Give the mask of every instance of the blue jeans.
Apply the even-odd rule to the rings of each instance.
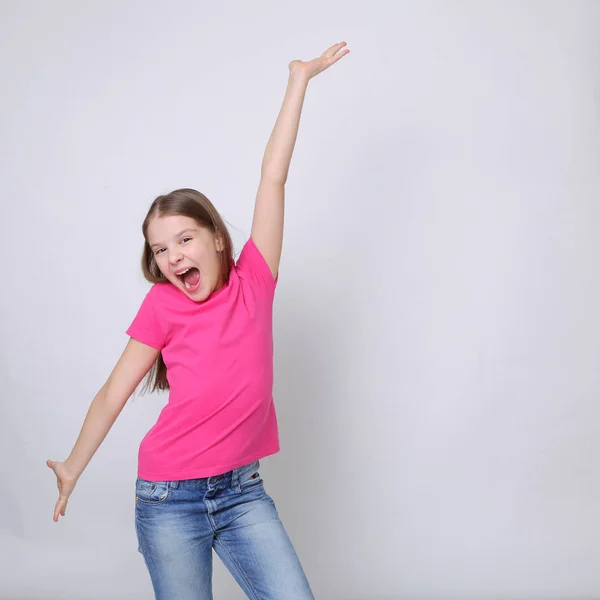
[[[157,600],[212,600],[212,552],[213,548],[249,598],[255,600],[315,600],[310,587],[292,544],[280,520],[274,502],[266,492],[259,471],[259,460],[240,468],[214,477],[174,481],[147,481],[137,477],[135,522],[140,551],[148,568]]]

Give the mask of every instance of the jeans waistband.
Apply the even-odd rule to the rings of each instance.
[[[237,487],[240,481],[245,479],[245,477],[253,475],[260,467],[260,461],[256,460],[251,463],[242,466],[236,469],[218,475],[202,478],[168,481],[170,489],[177,489],[181,487],[199,488],[208,489],[217,488]]]

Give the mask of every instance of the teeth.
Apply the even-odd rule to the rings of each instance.
[[[179,272],[174,273],[180,278],[192,268],[191,266],[183,271]],[[192,289],[193,286],[190,285],[186,282],[182,280],[182,282],[184,285],[186,289]]]

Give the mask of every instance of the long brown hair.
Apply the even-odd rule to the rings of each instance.
[[[149,244],[147,234],[148,226],[152,218],[174,215],[185,216],[194,219],[200,226],[208,228],[217,238],[221,238],[223,250],[219,252],[220,264],[220,283],[224,285],[228,282],[233,260],[233,247],[230,235],[222,218],[211,202],[205,195],[194,189],[183,188],[175,190],[168,194],[159,196],[152,203],[143,222],[142,230],[145,241],[141,263],[144,276],[150,283],[163,283],[168,281],[159,269]],[[168,390],[167,370],[161,353],[149,372],[142,391]]]

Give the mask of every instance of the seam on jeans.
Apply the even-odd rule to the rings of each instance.
[[[218,536],[215,536],[215,540],[224,550],[228,555],[233,564],[236,566],[241,576],[244,580],[247,585],[253,596],[253,600],[260,600],[260,599],[251,583],[248,579],[244,571],[241,566],[237,561],[234,556],[227,547]]]
[[[213,535],[217,536],[216,535],[218,527],[213,517],[213,515],[211,511],[211,499],[206,498],[206,493],[203,499],[203,502],[207,510],[207,517],[213,531]]]

